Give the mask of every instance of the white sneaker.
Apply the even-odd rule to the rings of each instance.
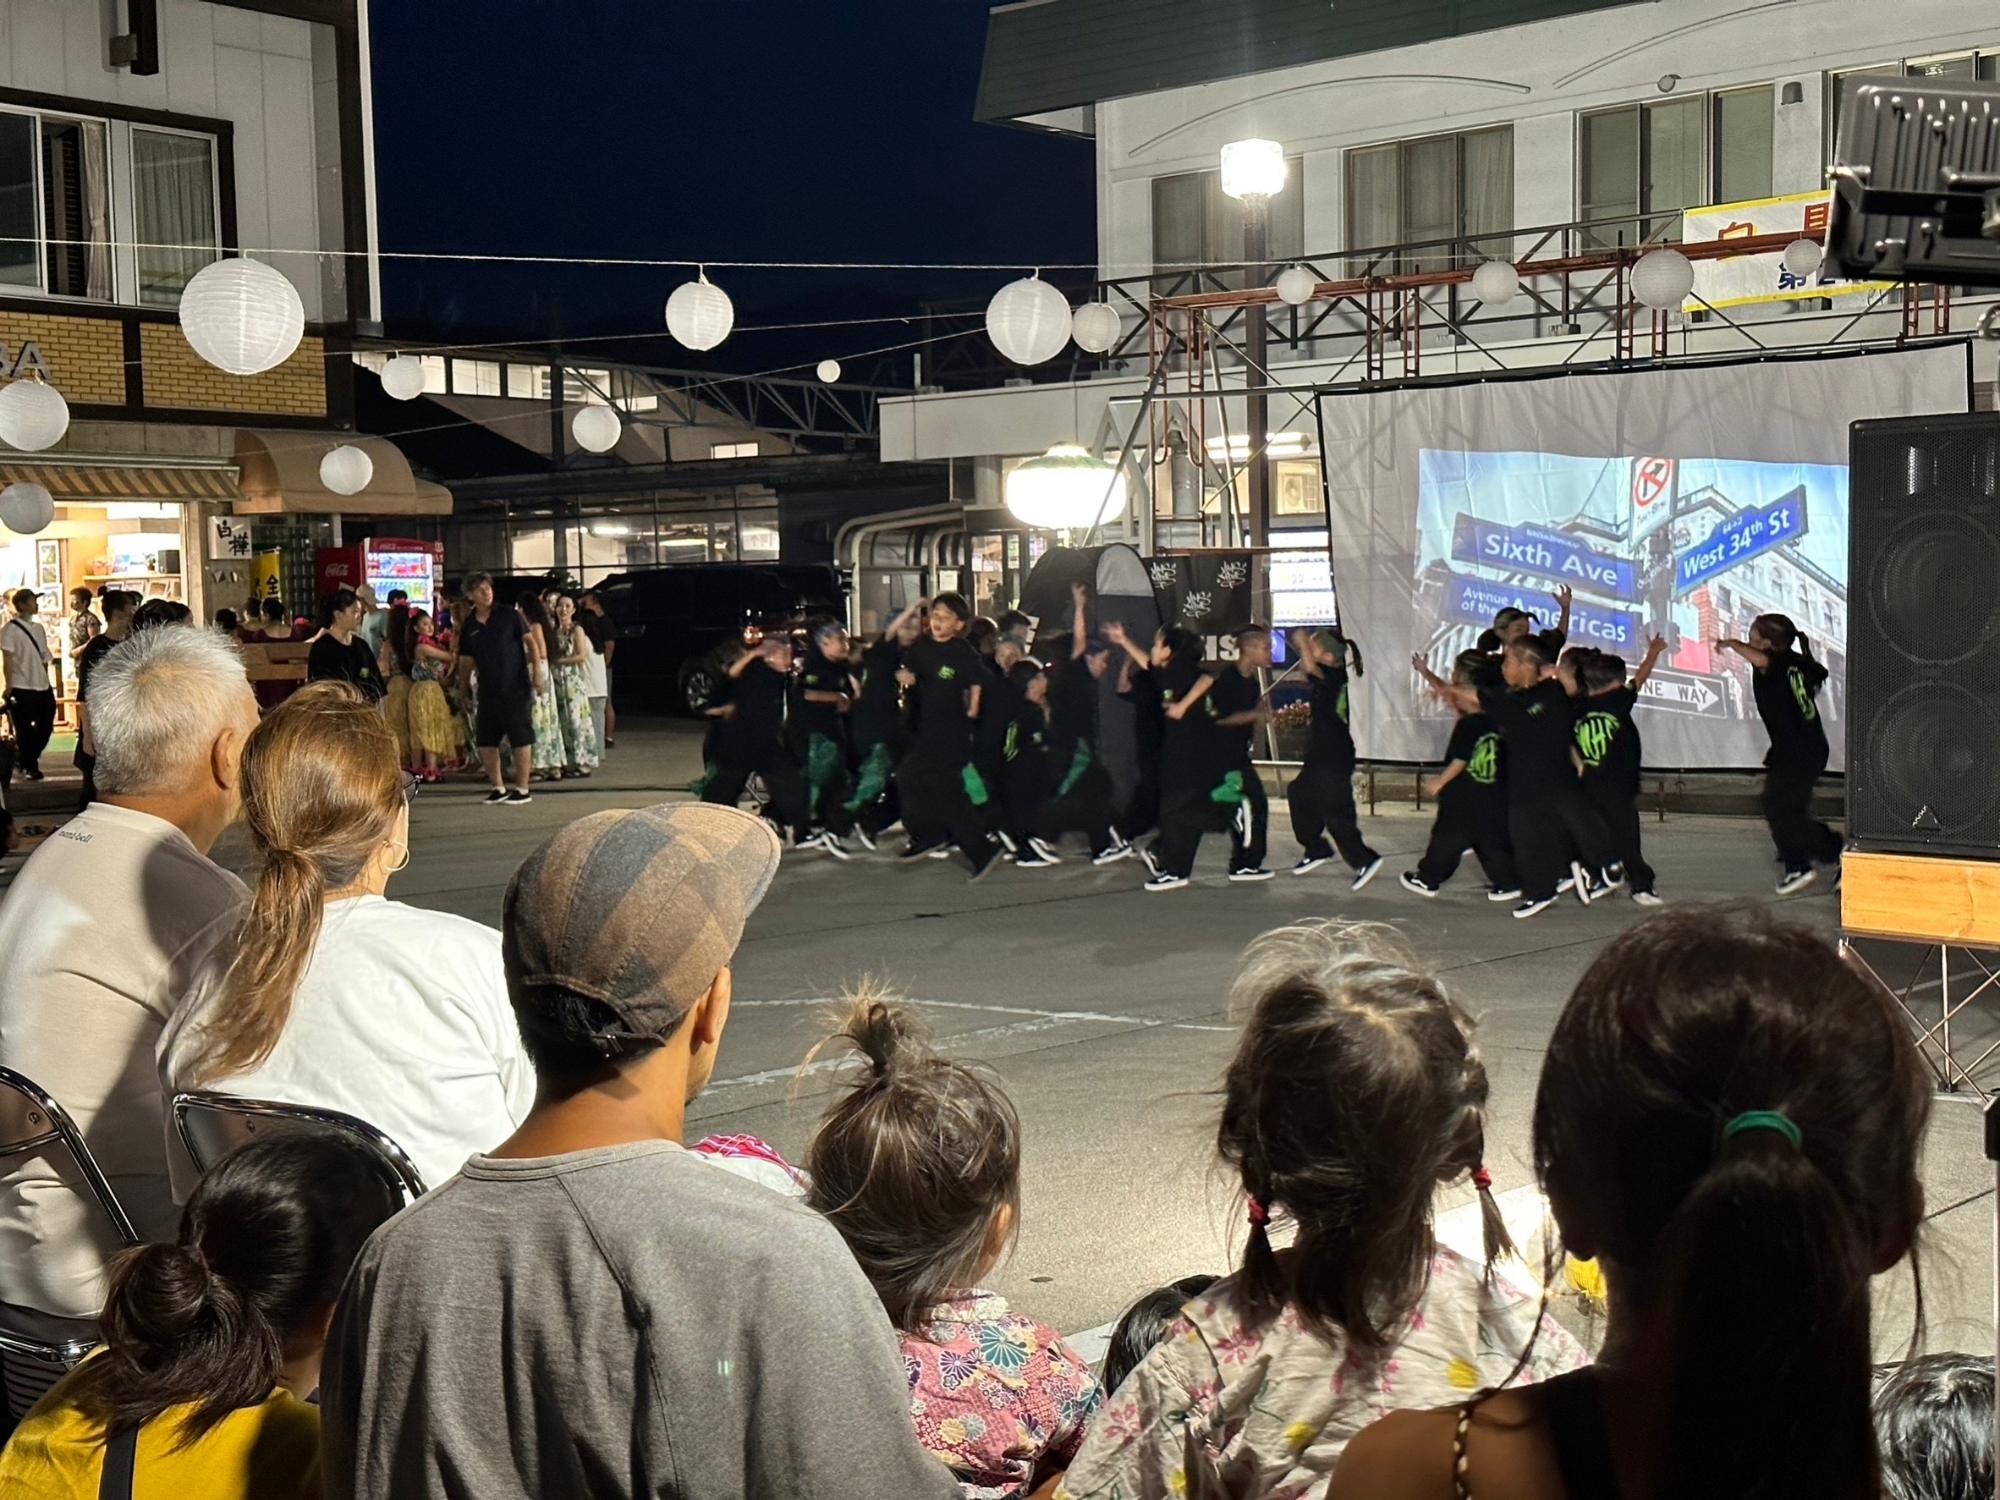
[[[1257,867],[1230,871],[1227,877],[1231,882],[1242,883],[1267,881],[1273,877],[1273,872],[1266,867]]]
[[[1534,917],[1555,904],[1557,897],[1551,896],[1537,900],[1524,900],[1514,908],[1512,914],[1515,919],[1525,919]]]
[[[1399,877],[1399,883],[1404,889],[1429,899],[1436,899],[1441,892],[1439,887],[1431,885],[1413,872],[1406,872]]]
[[[1639,906],[1647,908],[1657,908],[1664,905],[1663,899],[1654,891],[1636,891],[1631,894],[1632,901]]]
[[[1357,892],[1365,888],[1380,871],[1384,862],[1382,857],[1377,855],[1371,862],[1356,872],[1351,883],[1351,889]]]
[[[1135,856],[1136,852],[1131,843],[1119,842],[1092,856],[1092,865],[1097,866],[1106,866]]]
[[[1309,873],[1328,863],[1332,856],[1307,856],[1300,859],[1292,868],[1291,873],[1296,876],[1301,876]]]
[[[1811,868],[1786,872],[1775,887],[1775,893],[1781,896],[1792,894],[1813,884],[1817,878],[1817,872]]]
[[[1518,887],[1512,888],[1490,887],[1487,892],[1487,899],[1491,902],[1499,903],[1504,902],[1519,902],[1522,898],[1522,892]]]
[[[1028,848],[1046,864],[1058,864],[1062,862],[1059,854],[1047,841],[1032,836],[1028,841]]]
[[[1183,888],[1189,883],[1187,877],[1162,872],[1152,876],[1143,884],[1146,891],[1168,891]]]

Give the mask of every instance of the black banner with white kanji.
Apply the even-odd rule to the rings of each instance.
[[[1228,636],[1253,619],[1253,556],[1247,551],[1212,551],[1191,555],[1152,558],[1145,562],[1160,606],[1163,624],[1184,626],[1206,637]]]

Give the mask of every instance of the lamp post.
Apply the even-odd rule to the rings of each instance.
[[[1283,148],[1278,142],[1252,138],[1223,145],[1219,158],[1222,191],[1243,205],[1244,257],[1260,278],[1269,255],[1269,200],[1285,186],[1287,172]],[[1246,423],[1249,446],[1249,544],[1268,545],[1270,537],[1270,467],[1264,450],[1268,428],[1267,310],[1261,301],[1246,307]]]

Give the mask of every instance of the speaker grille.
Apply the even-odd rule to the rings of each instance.
[[[1858,848],[2000,856],[2000,417],[1977,415],[1858,422],[1851,432],[1850,582],[1861,604],[1848,644],[1848,792],[1850,837]]]

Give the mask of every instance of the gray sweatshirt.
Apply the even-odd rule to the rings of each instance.
[[[705,1164],[665,1141],[530,1160],[470,1159],[461,1174],[390,1221],[370,1239],[347,1286],[329,1337],[322,1390],[325,1485],[329,1500],[495,1500],[603,1497],[932,1497],[957,1500],[958,1484],[915,1439],[900,1348],[879,1301],[833,1229],[803,1206]]]

